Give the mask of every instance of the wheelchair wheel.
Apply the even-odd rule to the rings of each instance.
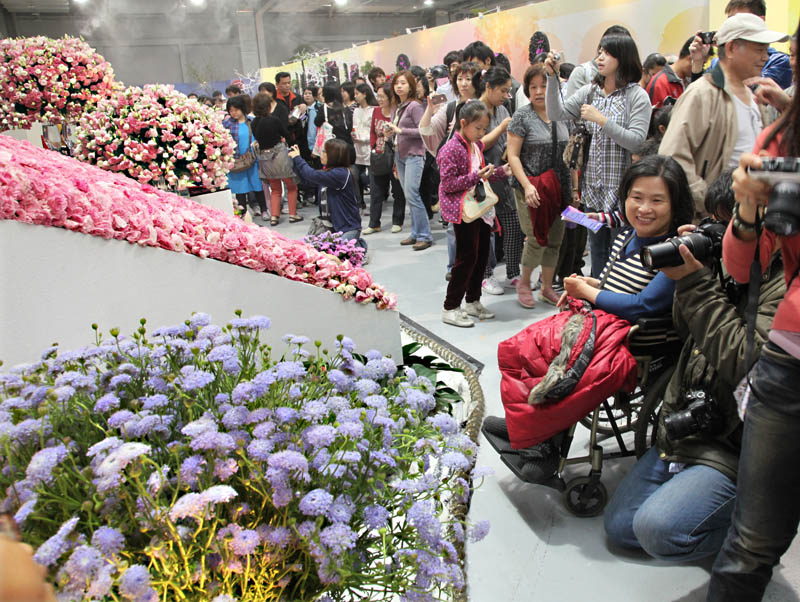
[[[635,429],[644,399],[644,391],[638,386],[629,396],[628,404],[630,409],[629,413],[617,408],[616,409],[617,401],[616,396],[609,398],[609,402],[612,408],[612,414],[621,434]],[[605,411],[601,411],[598,418],[597,433],[610,436],[614,434],[610,421]],[[592,422],[592,415],[590,414],[580,419],[580,423],[588,430],[591,430]]]
[[[568,510],[573,514],[579,517],[593,517],[602,513],[608,499],[608,494],[604,485],[598,481],[593,483],[591,477],[585,476],[575,478],[568,482],[564,494],[564,502]]]
[[[636,456],[640,458],[656,441],[658,424],[661,406],[666,389],[674,371],[673,366],[661,374],[646,392],[640,409],[639,418],[634,430],[636,435],[634,439]]]

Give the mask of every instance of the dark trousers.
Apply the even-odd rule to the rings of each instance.
[[[440,180],[435,158],[430,153],[426,153],[425,163],[420,184],[420,195],[428,215],[428,219],[432,219],[433,215],[432,206],[438,203],[438,191]]]
[[[249,193],[235,194],[237,202],[244,212],[246,211],[248,203],[248,197],[253,196],[258,204],[260,211],[263,213],[267,212],[267,207],[266,198],[263,190],[259,191],[254,191]]]
[[[752,391],[746,411],[737,485],[737,495],[732,524],[724,544],[714,564],[707,600],[711,602],[755,602],[761,600],[775,566],[789,547],[796,533],[800,519],[800,473],[794,464],[800,453],[800,361],[788,355],[778,346],[768,342],[750,374]]]
[[[591,266],[591,276],[598,279],[609,258],[612,244],[620,229],[614,228],[606,228],[604,227],[596,233],[592,232],[588,232],[588,237],[590,250]]]
[[[583,257],[583,253],[587,243],[587,234],[588,230],[584,227],[580,226],[571,229],[567,223],[560,248],[558,261],[555,274],[562,279],[570,276],[574,273],[580,275],[585,264]]]
[[[370,170],[369,176],[370,180],[370,213],[369,228],[380,228],[383,204],[388,198],[390,186],[393,199],[392,224],[402,226],[404,222],[405,212],[405,199],[401,184],[392,174],[376,175]]]
[[[358,174],[358,182],[361,200],[361,208],[365,210],[366,206],[364,200],[365,191],[369,185],[370,181],[368,174],[368,170],[366,165],[356,164],[354,166]]]
[[[480,218],[470,223],[453,224],[456,241],[456,252],[455,259],[451,272],[451,278],[448,284],[446,298],[444,304],[444,310],[450,310],[460,307],[463,298],[468,303],[480,300],[482,280],[488,259],[491,231],[491,227]]]

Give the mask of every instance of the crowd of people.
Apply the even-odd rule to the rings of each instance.
[[[254,99],[230,89],[225,102],[229,127],[242,157],[258,142],[258,160],[229,177],[240,213],[251,203],[272,226],[279,225],[284,192],[290,221],[299,221],[299,203],[325,205],[333,228],[367,248],[363,237],[383,231],[383,206],[392,198],[391,233],[403,232],[407,205],[411,227],[397,243],[422,252],[433,244],[431,225],[437,212],[447,233],[448,261],[442,322],[468,328],[495,315],[480,299],[513,290],[521,307],[532,308],[539,302],[564,307],[568,298],[579,299],[633,323],[640,317],[672,315],[674,326],[664,335],[683,344],[663,404],[661,419],[686,410],[689,391],[704,390],[715,399],[722,417],[719,429],[673,439],[662,429],[655,445],[623,481],[606,511],[605,526],[612,544],[643,550],[657,559],[683,561],[717,555],[708,600],[759,600],[800,519],[794,493],[800,490],[800,479],[779,468],[797,447],[795,434],[800,422],[796,393],[800,368],[800,283],[797,279],[800,182],[784,194],[792,198],[793,231],[761,227],[771,188],[749,172],[762,167],[760,156],[800,156],[800,101],[794,93],[797,76],[797,38],[766,28],[764,0],[730,0],[718,31],[693,34],[671,58],[657,53],[642,58],[629,30],[616,24],[597,41],[596,57],[580,65],[567,64],[541,31],[534,34],[522,83],[512,77],[508,59],[479,41],[444,55],[442,65],[401,69],[389,75],[379,66],[351,82],[321,82],[294,93],[288,72],[262,84]],[[693,231],[704,217],[726,226],[721,263],[698,261],[685,244],[680,249],[683,265],[656,270],[642,265],[643,248]],[[559,436],[527,449],[526,480],[542,484],[554,475]],[[561,218],[569,206],[603,226],[592,230]],[[505,419],[489,418],[483,427],[498,436],[509,437]],[[790,40],[790,55],[774,50],[769,44]],[[498,261],[505,261],[505,280],[494,277]],[[362,229],[362,213],[370,215],[367,227]],[[760,264],[749,266],[756,251]]]

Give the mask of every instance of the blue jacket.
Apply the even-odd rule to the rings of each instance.
[[[340,232],[346,232],[354,230],[361,230],[361,218],[352,175],[349,169],[343,167],[339,167],[328,170],[316,170],[310,167],[302,157],[298,156],[293,159],[294,170],[304,182],[326,188],[328,205],[332,223],[335,231]]]
[[[315,102],[307,108],[307,141],[309,150],[313,150],[316,141],[317,127],[315,124],[315,118],[320,109],[319,103]]]

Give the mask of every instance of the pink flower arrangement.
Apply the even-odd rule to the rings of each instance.
[[[363,304],[376,303],[378,309],[395,309],[396,298],[373,280],[369,272],[316,250],[302,242],[288,239],[273,231],[248,223],[221,211],[135,181],[120,174],[111,173],[62,155],[7,136],[0,136],[0,218],[38,225],[60,227],[90,235],[192,254],[278,275],[293,280],[332,290]]]
[[[116,91],[110,98],[100,101],[95,111],[82,115],[77,131],[78,142],[73,153],[78,158],[109,171],[122,172],[142,183],[154,183],[161,177],[173,188],[184,189],[191,185],[200,185],[210,189],[222,188],[227,184],[226,176],[233,163],[235,142],[222,123],[222,114],[191,99],[167,85],[148,85],[143,88],[131,87]]]
[[[0,40],[0,131],[11,129],[29,129],[35,121],[54,124],[77,119],[83,112],[92,108],[102,98],[109,97],[115,84],[113,71],[109,63],[83,40],[72,37],[56,39],[39,36],[28,38],[8,38]]]

